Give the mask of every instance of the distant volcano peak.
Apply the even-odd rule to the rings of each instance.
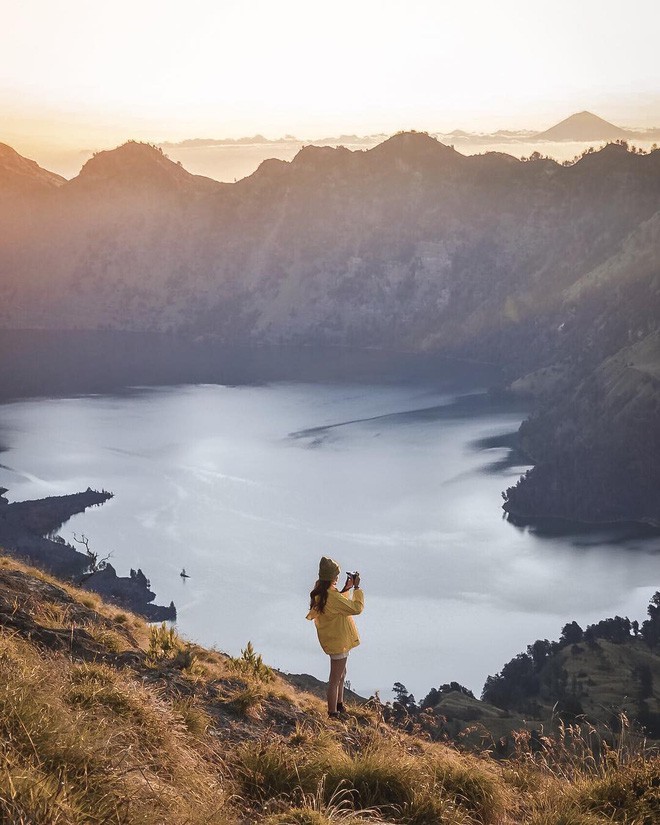
[[[568,117],[549,129],[535,135],[533,139],[559,141],[567,140],[580,141],[590,141],[613,140],[625,138],[629,135],[625,130],[588,111],[584,110]]]

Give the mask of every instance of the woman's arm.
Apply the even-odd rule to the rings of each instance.
[[[353,594],[353,598],[351,599],[343,595],[337,591],[329,591],[333,594],[332,603],[332,609],[343,615],[357,615],[361,613],[364,607],[364,595],[361,588],[355,588]]]

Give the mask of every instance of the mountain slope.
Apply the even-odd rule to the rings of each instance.
[[[236,658],[184,643],[172,629],[149,627],[138,619],[16,563],[0,557],[0,817],[3,821],[36,825],[153,825],[164,822],[216,825],[251,822],[327,825],[336,821],[462,825],[539,825],[543,822],[650,823],[659,811],[660,759],[650,751],[635,755],[624,747],[596,769],[576,741],[572,753],[565,745],[555,763],[550,747],[544,760],[533,760],[529,751],[506,765],[399,732],[384,724],[376,712],[350,708],[345,721],[326,721],[321,701],[286,686],[249,648]],[[570,778],[560,768],[562,756],[573,759]]]
[[[566,169],[550,161],[523,163],[504,156],[466,158],[425,135],[399,135],[366,152],[308,146],[290,163],[270,163],[237,185],[202,185],[151,147],[129,146],[92,158],[81,175],[62,188],[50,209],[34,207],[36,228],[10,259],[0,258],[0,284],[13,292],[0,323],[14,326],[17,313],[27,326],[197,330],[258,340],[310,340],[367,345],[433,346],[470,345],[486,332],[510,326],[606,259],[625,236],[659,210],[660,172],[656,156],[635,156],[614,145]],[[140,175],[117,173],[124,155],[138,152]]]
[[[592,724],[613,725],[622,712],[631,722],[641,725],[649,736],[660,739],[660,592],[656,592],[648,608],[648,619],[641,623],[617,616],[589,625],[584,631],[575,621],[565,625],[559,641],[538,640],[504,666],[500,674],[488,677],[483,692],[483,698],[499,707],[548,719],[556,712],[568,721],[584,717]]]
[[[503,666],[501,672],[487,678],[480,700],[460,684],[453,682],[431,690],[418,704],[399,682],[394,687],[397,698],[387,715],[391,720],[410,729],[420,725],[433,739],[449,738],[457,742],[504,756],[514,751],[521,737],[527,737],[539,747],[543,736],[564,726],[585,726],[593,732],[618,731],[623,727],[660,742],[660,595],[659,591],[652,598],[647,611],[648,619],[642,622],[617,617],[601,620],[583,630],[576,622],[566,623],[559,641],[538,640]]]
[[[658,501],[660,486],[660,468],[656,459],[660,452],[660,334],[657,330],[635,344],[621,349],[583,377],[565,381],[562,394],[553,395],[521,428],[522,448],[538,463],[517,485],[507,490],[504,508],[518,521],[532,518],[549,517],[596,522],[635,520],[660,525],[660,505]]]
[[[6,144],[0,143],[0,197],[10,197],[49,191],[57,188],[65,183],[66,179],[41,167],[37,163],[22,156]]]

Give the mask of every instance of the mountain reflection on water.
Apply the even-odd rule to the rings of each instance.
[[[250,639],[266,661],[284,670],[326,677],[326,662],[304,613],[320,555],[332,555],[347,569],[361,570],[367,606],[358,623],[363,642],[349,660],[349,678],[357,692],[388,694],[394,681],[401,681],[420,699],[429,688],[454,679],[479,692],[485,679],[537,638],[557,638],[566,621],[587,623],[616,614],[642,619],[651,594],[659,587],[658,535],[628,526],[585,531],[574,526],[516,527],[503,518],[500,493],[526,469],[512,438],[525,412],[486,394],[492,369],[437,362],[401,382],[384,370],[368,383],[366,370],[355,380],[278,380],[257,385],[199,384],[152,388],[129,393],[22,401],[0,406],[0,440],[4,445],[0,481],[13,500],[72,492],[90,486],[113,490],[115,498],[105,506],[73,518],[61,531],[66,540],[83,531],[102,556],[112,550],[112,562],[121,574],[141,566],[162,602],[176,601],[182,634],[235,655]],[[179,577],[183,566],[191,578]]]

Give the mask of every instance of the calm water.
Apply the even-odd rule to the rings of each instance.
[[[601,533],[543,537],[503,521],[500,494],[525,468],[511,465],[506,447],[485,447],[483,440],[517,430],[523,411],[495,407],[479,395],[455,403],[456,380],[414,386],[290,383],[249,386],[198,385],[138,390],[118,395],[27,401],[0,406],[0,441],[7,449],[0,457],[0,482],[13,500],[68,493],[92,487],[114,490],[114,500],[71,520],[61,531],[66,540],[83,531],[101,556],[112,550],[112,562],[121,575],[139,565],[150,579],[161,604],[176,601],[180,633],[236,655],[249,639],[266,661],[286,671],[326,676],[326,659],[318,647],[313,628],[304,618],[320,555],[328,554],[362,573],[367,607],[358,621],[363,643],[349,659],[349,677],[354,688],[367,696],[378,688],[386,697],[394,681],[402,681],[418,698],[445,681],[458,680],[479,693],[486,677],[537,638],[557,638],[566,621],[585,623],[619,613],[642,619],[651,594],[659,587],[659,539]],[[484,378],[464,375],[461,393],[479,391]],[[184,565],[192,578],[183,582],[178,575]]]

